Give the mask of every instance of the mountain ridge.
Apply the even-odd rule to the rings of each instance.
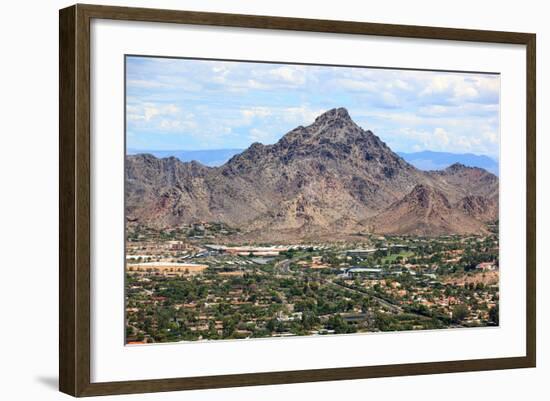
[[[469,153],[453,153],[440,151],[424,150],[425,151],[413,152],[395,152],[411,164],[423,171],[438,170],[442,170],[457,162],[467,166],[482,168],[496,175],[499,173],[499,163],[491,157],[484,155],[480,155]]]
[[[484,234],[488,232],[482,221],[478,220],[471,214],[463,213],[462,209],[453,207],[445,195],[440,191],[431,187],[419,184],[406,196],[389,206],[389,208],[369,221],[373,226],[373,232],[385,234],[399,234],[406,232],[410,234],[426,236],[440,235],[452,233],[459,234],[479,233]]]
[[[133,221],[157,227],[172,227],[197,221],[219,221],[235,227],[255,238],[303,238],[325,233],[329,235],[337,230],[344,235],[363,230],[365,221],[382,213],[410,193],[419,184],[442,193],[452,206],[467,196],[491,197],[498,193],[498,178],[482,169],[474,169],[461,165],[443,171],[424,172],[411,165],[393,151],[370,130],[365,130],[354,123],[346,109],[338,108],[322,113],[311,125],[295,127],[272,145],[255,143],[220,166],[209,167],[197,162],[182,162],[176,158],[158,159],[151,155],[137,155],[127,156],[126,180],[127,216]],[[492,213],[488,207],[489,203],[479,200],[476,204],[476,215],[486,217]],[[460,213],[464,220],[476,219],[457,207],[455,213]],[[470,231],[483,232],[479,225],[469,224]],[[451,232],[458,229],[456,224],[443,229]],[[406,234],[415,232],[405,228],[396,232]],[[434,220],[433,227],[439,232],[439,227]],[[488,211],[480,210],[487,205]]]
[[[428,150],[417,152],[394,152],[410,164],[422,171],[442,170],[457,162],[470,167],[480,167],[498,176],[499,169],[498,162],[486,155],[479,155],[468,153],[454,153]],[[232,157],[243,152],[245,148],[200,149],[194,150],[175,149],[173,150],[150,150],[131,148],[127,148],[127,155],[150,154],[158,158],[176,157],[183,162],[188,162],[195,161],[209,167],[218,167],[224,164]]]

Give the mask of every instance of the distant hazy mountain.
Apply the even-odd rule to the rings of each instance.
[[[197,161],[204,165],[212,167],[220,166],[224,164],[232,157],[236,154],[240,153],[245,149],[223,149],[201,150],[144,150],[128,149],[128,155],[145,154],[143,153],[151,154],[158,158],[175,157],[183,162]]]
[[[453,164],[458,163],[468,166],[482,168],[496,175],[499,173],[499,167],[498,162],[488,156],[471,154],[472,153],[459,154],[444,152],[426,151],[409,153],[403,152],[395,152],[408,162],[418,168],[425,171],[434,170],[442,170]]]
[[[453,164],[458,163],[468,166],[482,168],[497,175],[499,168],[498,163],[493,159],[487,156],[467,153],[465,154],[459,154],[446,152],[426,151],[409,153],[405,152],[395,152],[400,156],[418,169],[426,171],[433,170],[442,170]],[[244,151],[246,149],[232,149],[178,150],[146,150],[128,149],[128,155],[144,154],[145,153],[151,154],[158,158],[175,157],[183,162],[197,161],[206,166],[215,167],[225,164],[231,157]]]
[[[433,235],[445,233],[485,233],[485,220],[496,218],[498,199],[498,178],[483,169],[456,163],[441,171],[421,171],[396,154],[372,132],[356,125],[344,108],[328,110],[307,127],[300,126],[285,134],[277,143],[270,145],[255,143],[220,166],[210,167],[196,161],[184,162],[175,157],[159,158],[146,154],[127,156],[126,173],[126,211],[129,222],[157,227],[173,227],[199,221],[223,222],[242,231],[241,240],[265,241],[303,239],[336,238],[364,231],[398,234]]]

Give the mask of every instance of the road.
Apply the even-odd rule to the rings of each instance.
[[[397,313],[402,313],[404,309],[387,301],[383,299],[356,289],[345,286],[323,278],[319,278],[322,283],[334,285],[345,289],[349,291],[357,293],[364,296],[366,295],[370,297],[376,301],[380,305],[386,309],[392,312]],[[280,261],[275,264],[275,268],[282,273],[287,274],[291,271],[289,267],[293,259],[285,259]]]
[[[346,286],[324,278],[319,278],[320,281],[326,284],[334,285],[352,292],[359,294],[363,296],[368,296],[374,300],[382,307],[394,313],[402,313],[405,311],[399,306],[391,303],[385,300],[370,293],[365,292],[357,289]],[[290,272],[289,266],[293,259],[285,259],[280,261],[275,264],[275,268],[281,272],[286,274]],[[423,318],[427,317],[413,312],[409,312],[417,315]]]
[[[321,281],[327,284],[331,284],[345,289],[352,292],[365,296],[365,295],[370,297],[383,307],[395,313],[404,313],[402,308],[374,295],[352,288],[346,286],[326,279],[321,279]]]
[[[284,273],[288,274],[290,271],[289,267],[292,260],[293,259],[284,259],[284,260],[277,262],[274,266],[275,268],[283,273]]]

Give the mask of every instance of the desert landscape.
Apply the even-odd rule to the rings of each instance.
[[[286,239],[307,239],[323,237],[342,238],[361,232],[412,235],[479,234],[487,233],[486,223],[498,219],[498,177],[482,169],[454,164],[444,170],[427,172],[418,170],[396,154],[372,132],[356,125],[343,107],[328,111],[316,118],[314,123],[306,127],[300,126],[287,133],[274,145],[254,144],[219,167],[207,167],[197,162],[181,162],[176,157],[162,159],[146,154],[128,156],[126,171],[126,208],[128,222],[159,228],[172,227],[202,221],[223,223],[239,230],[239,237],[230,237],[231,242],[258,239],[275,242]]]
[[[440,88],[449,91],[430,98],[429,114],[422,118],[426,105],[413,115],[392,104],[401,120],[449,126],[428,133],[390,124],[396,117],[386,113],[387,104],[377,106],[388,120],[376,121],[384,135],[356,123],[347,106],[339,105],[302,118],[303,107],[237,109],[238,118],[233,118],[234,103],[220,99],[220,93],[257,101],[259,95],[286,99],[317,95],[315,87],[307,89],[308,67],[252,66],[241,64],[174,61],[175,78],[181,77],[183,66],[190,65],[205,76],[205,87],[185,101],[201,98],[193,112],[184,112],[175,104],[154,106],[148,100],[137,106],[136,99],[166,96],[188,96],[165,82],[161,85],[143,84],[143,75],[153,65],[161,71],[168,67],[139,60],[130,72],[137,74],[130,89],[128,147],[125,162],[126,294],[126,344],[133,345],[169,342],[228,340],[437,329],[461,329],[499,325],[499,195],[498,162],[483,154],[448,152],[456,146],[498,153],[498,138],[491,130],[470,138],[463,134],[453,136],[448,132],[461,123],[460,117],[440,117],[443,110],[464,113],[476,99],[461,103],[456,99],[469,84],[479,92],[467,91],[468,97],[493,86],[494,78],[435,76],[393,72],[378,81],[382,88],[388,88],[387,76],[411,105]],[[245,90],[233,82],[227,92],[220,92],[230,71],[243,71],[261,81],[251,84],[247,77]],[[468,128],[484,122],[477,111],[463,118]],[[220,113],[205,114],[199,125],[196,118],[211,101]],[[310,76],[350,73],[315,67]],[[357,70],[362,84],[378,76]],[[171,140],[178,148],[158,150],[153,147]],[[228,126],[210,124],[227,112]],[[395,151],[382,138],[388,137],[401,148]],[[483,106],[493,122],[494,106]],[[486,94],[480,101],[496,101]],[[340,98],[352,99],[343,89]],[[437,145],[446,151],[430,150]],[[304,122],[290,127],[291,121]]]

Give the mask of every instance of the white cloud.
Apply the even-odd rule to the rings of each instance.
[[[132,79],[127,81],[127,85],[130,86],[138,88],[157,88],[166,87],[166,85],[156,80],[133,79]]]
[[[331,81],[331,86],[336,88],[345,89],[356,91],[372,91],[377,89],[378,87],[375,82],[371,81],[364,81],[346,78],[339,78]]]
[[[144,109],[143,117],[145,121],[149,121],[156,116],[161,114],[161,110],[159,108],[152,106],[146,106]]]
[[[434,131],[434,135],[436,140],[439,142],[439,146],[443,148],[447,146],[450,142],[449,134],[448,133],[445,129],[437,127]]]
[[[477,88],[473,85],[463,80],[457,80],[454,85],[453,92],[455,98],[476,98],[479,94]]]
[[[131,129],[147,129],[153,132],[161,133],[170,132],[181,132],[196,129],[198,125],[194,114],[190,112],[181,110],[180,107],[174,104],[157,104],[148,102],[146,103],[138,103],[127,105],[127,118]]]
[[[394,93],[387,91],[389,92],[383,92],[381,98],[384,105],[388,107],[395,107],[399,106],[400,103],[398,98]]]
[[[299,85],[305,84],[305,77],[304,73],[302,69],[298,67],[282,66],[268,71],[268,74],[271,78],[288,83]]]
[[[487,77],[479,78],[481,77],[474,78],[477,87],[483,90],[486,90],[491,92],[498,93],[500,90],[500,80],[498,76],[485,76]]]
[[[491,143],[495,143],[494,144],[498,143],[498,135],[496,132],[492,131],[484,131],[482,135],[484,139],[485,139]]]
[[[475,153],[498,154],[499,102],[500,78],[495,75],[449,73],[439,72],[308,66],[256,63],[162,59],[144,60],[129,66],[127,117],[130,131],[135,134],[164,133],[183,133],[182,146],[201,147],[197,142],[204,139],[207,146],[242,146],[249,140],[272,142],[294,127],[312,123],[317,116],[332,107],[346,107],[354,120],[400,150],[422,149],[445,150],[459,152],[467,149]]]
[[[493,96],[498,95],[500,88],[500,84],[499,77],[491,75],[473,77],[468,74],[441,74],[430,77],[419,95],[424,96],[440,95],[444,94],[447,95],[447,99],[456,103],[471,101],[475,101],[487,96]]]
[[[400,90],[409,91],[413,89],[413,86],[409,83],[405,81],[400,79],[396,79],[387,83],[386,86],[388,89],[392,89],[396,88]]]
[[[498,141],[498,137],[484,134],[480,135],[473,133],[455,132],[439,127],[432,130],[403,128],[386,135],[389,145],[399,150],[409,150],[418,151],[425,150],[442,151],[454,153],[460,153],[471,152],[481,154],[486,154],[494,157],[498,152],[498,148],[492,140]]]
[[[179,128],[181,126],[181,122],[177,120],[172,120],[164,119],[160,121],[160,127],[167,130],[170,130]]]
[[[247,122],[250,122],[253,118],[260,117],[260,118],[265,117],[272,115],[272,110],[266,107],[256,106],[258,107],[254,107],[243,109],[242,108],[241,113],[245,118]]]
[[[180,113],[179,107],[174,104],[162,105],[151,103],[144,103],[142,104],[132,105],[128,105],[127,109],[128,115],[128,119],[132,121],[137,121],[141,120],[147,122],[152,120],[159,116],[163,116],[176,115]]]
[[[419,109],[420,113],[427,115],[443,115],[449,113],[449,107],[440,105],[430,105],[428,106],[422,107]]]
[[[252,128],[249,132],[249,137],[251,141],[256,142],[267,143],[273,141],[272,134],[264,130],[263,130],[256,128]]]
[[[230,68],[226,65],[217,63],[212,68],[213,77],[212,75],[211,80],[214,82],[221,83],[225,83],[230,72]]]
[[[298,107],[290,107],[281,109],[282,117],[284,121],[298,125],[309,125],[314,121],[316,117],[323,113],[325,110],[318,109],[314,109],[306,105]]]
[[[451,85],[452,77],[450,76],[437,75],[431,79],[429,83],[421,93],[422,96],[429,95],[436,93],[440,93],[445,91],[449,89]]]
[[[323,113],[325,110],[311,108],[307,105],[296,107],[272,107],[258,106],[241,109],[240,112],[244,119],[242,121],[241,125],[248,125],[253,123],[254,119],[261,119],[268,120],[271,124],[279,122],[289,123],[299,125],[306,125],[312,123],[316,117]]]

